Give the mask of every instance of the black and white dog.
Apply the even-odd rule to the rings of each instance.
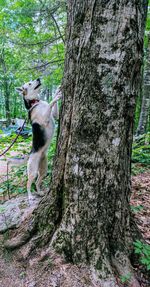
[[[38,79],[24,84],[23,86],[15,89],[23,96],[25,106],[28,111],[32,126],[32,131],[33,135],[32,140],[32,149],[28,159],[27,168],[28,179],[27,184],[27,189],[29,202],[31,205],[33,198],[31,191],[31,186],[33,182],[37,176],[36,184],[36,188],[39,195],[42,195],[40,191],[40,186],[43,179],[47,173],[47,151],[51,141],[54,133],[55,127],[54,117],[58,117],[58,101],[62,95],[59,87],[56,92],[55,96],[50,104],[46,102],[39,99],[39,92],[41,84],[40,78]]]

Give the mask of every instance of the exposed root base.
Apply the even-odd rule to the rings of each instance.
[[[32,220],[32,216],[29,216],[15,232],[15,233],[13,232],[11,236],[13,238],[4,241],[4,247],[9,250],[17,249],[18,248],[25,244],[31,239],[33,242],[33,239],[32,239],[35,233],[35,226]],[[39,236],[38,237],[39,239]]]
[[[129,259],[124,253],[117,252],[114,257],[111,258],[111,262],[107,262],[110,264],[110,272],[107,278],[107,270],[105,275],[103,270],[103,275],[101,278],[101,271],[97,271],[92,267],[88,266],[84,266],[85,269],[88,270],[88,274],[90,285],[88,286],[97,287],[120,287],[121,282],[120,277],[127,277],[126,286],[133,287],[141,287],[135,276]],[[26,223],[22,231],[21,229],[19,234],[13,238],[8,240],[4,242],[4,247],[10,250],[20,248],[20,249],[17,255],[19,261],[26,260],[28,261],[33,250],[37,249],[37,248],[42,240],[42,236],[37,234],[33,233],[33,229],[30,225],[30,231],[29,228],[29,223]],[[43,262],[49,260],[54,261],[57,256],[57,263],[62,264],[62,257],[54,251],[57,250],[57,246],[60,243],[58,239],[58,244],[57,243],[57,235],[60,230],[59,227],[54,234],[49,242],[49,246],[44,252],[43,249],[40,255],[36,256],[36,260],[30,260],[30,265],[33,265],[38,262]],[[69,265],[65,263],[65,266],[75,266],[70,264]],[[117,279],[114,273],[117,273]],[[65,261],[63,258],[63,265]],[[87,286],[86,284],[81,286]],[[79,267],[76,266],[76,268],[81,268]],[[65,277],[66,273],[63,276]]]
[[[57,265],[59,262],[59,266],[64,278],[69,275],[64,270],[67,270],[68,266],[72,269],[75,268],[79,269],[82,268],[86,270],[89,284],[83,284],[82,279],[81,282],[82,282],[81,286],[99,287],[118,287],[122,286],[120,280],[121,276],[125,277],[128,276],[126,283],[126,286],[133,287],[141,287],[137,280],[134,274],[129,258],[124,254],[118,252],[115,256],[111,258],[108,262],[109,268],[107,265],[105,259],[105,264],[107,268],[104,268],[103,272],[97,271],[92,267],[88,266],[80,267],[70,264],[66,264],[64,258],[62,263],[62,258],[58,254],[54,256],[52,254],[56,254],[55,250],[61,254],[62,252],[62,242],[64,251],[64,245],[67,246],[66,250],[68,250],[68,246],[69,238],[61,236],[64,232],[62,234],[61,225],[56,229],[56,225],[47,225],[49,230],[45,230],[45,234],[39,235],[38,222],[33,221],[31,216],[23,223],[23,227],[20,227],[17,232],[17,235],[11,239],[4,242],[4,247],[11,250],[15,249],[20,248],[17,256],[19,261],[25,260],[28,261],[33,250],[37,249],[37,247],[41,246],[41,242],[49,242],[49,247],[43,252],[35,259],[29,260],[31,266],[38,262],[43,262],[49,260],[55,263],[55,257],[57,257]],[[74,285],[68,283],[72,281],[64,281],[66,285],[60,285],[62,286],[69,287]],[[79,286],[80,284],[76,285],[73,286]],[[62,265],[63,265],[63,271],[62,269]],[[55,218],[53,214],[53,218]],[[60,242],[60,238],[62,239]]]
[[[125,254],[117,252],[115,256],[116,257],[112,257],[112,263],[115,268],[115,269],[117,272],[119,277],[126,278],[126,282],[125,282],[127,286],[132,287],[140,287],[140,285],[138,281],[135,276],[134,272],[129,259]]]
[[[17,236],[14,238],[5,242],[5,248],[12,250],[18,247],[22,247],[16,253],[17,257],[17,261],[23,262],[24,260],[28,262],[31,268],[34,268],[35,265],[44,264],[53,265],[56,270],[52,276],[51,281],[59,281],[60,273],[62,278],[63,278],[61,286],[64,287],[76,286],[105,287],[118,287],[122,286],[120,278],[129,275],[129,277],[126,282],[126,286],[131,287],[141,287],[137,280],[135,276],[130,262],[127,256],[123,254],[117,253],[115,257],[112,258],[112,274],[109,274],[108,279],[106,273],[106,278],[101,279],[101,272],[97,271],[93,268],[89,266],[78,266],[71,264],[67,264],[62,256],[58,255],[52,247],[51,245],[43,251],[38,250],[38,256],[36,252],[36,257],[29,259],[32,251],[38,247],[38,243],[41,238],[40,236],[32,236],[31,240],[29,240],[31,235],[28,231],[21,236]],[[114,275],[114,267],[117,274],[117,276]],[[69,283],[72,282],[72,284]]]
[[[7,249],[14,250],[12,249],[18,248],[26,243],[30,238],[30,233],[27,231],[21,235],[19,235],[9,240],[6,240],[4,244],[4,247]]]

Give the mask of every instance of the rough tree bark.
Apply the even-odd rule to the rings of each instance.
[[[82,1],[68,0],[67,45],[63,86],[64,94],[60,124],[60,131],[58,140],[57,151],[52,178],[51,191],[42,201],[24,235],[18,239],[18,244],[11,241],[7,242],[7,246],[16,246],[22,244],[30,238],[32,234],[37,234],[37,242],[50,243],[50,248],[54,248],[58,252],[64,255],[67,260],[76,264],[81,263],[92,267],[101,279],[101,286],[118,286],[115,280],[114,269],[120,274],[131,273],[130,286],[139,286],[133,274],[129,258],[132,252],[132,247],[135,231],[130,211],[129,201],[131,190],[131,150],[133,131],[133,119],[142,59],[143,45],[143,21],[144,13],[143,0],[125,1],[88,0]]]
[[[146,133],[147,127],[149,110],[150,106],[150,35],[148,35],[148,44],[145,58],[144,73],[143,89],[142,102],[141,110],[140,115],[138,126],[136,132],[136,134],[137,136]]]

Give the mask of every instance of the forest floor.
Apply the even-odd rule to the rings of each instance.
[[[4,202],[0,206],[0,228],[1,232],[0,237],[0,286],[3,287],[95,287],[100,286],[95,282],[91,283],[91,276],[86,268],[80,267],[66,263],[63,259],[50,252],[45,256],[41,256],[41,251],[37,250],[29,260],[26,259],[27,251],[27,245],[16,251],[8,251],[3,248],[4,241],[7,240],[12,231],[8,231],[4,233],[5,229],[12,228],[21,224],[25,218],[31,214],[36,207],[39,201],[39,199],[35,197],[35,204],[30,209],[27,203],[27,196],[26,195],[18,195]],[[132,177],[132,186],[131,209],[134,214],[135,219],[141,231],[146,242],[150,244],[150,171],[145,172]],[[146,272],[144,267],[139,262],[139,265],[135,266],[135,272],[142,287],[150,287],[150,279],[148,279],[148,272]],[[4,161],[3,164],[3,173],[2,170],[2,164],[1,167],[1,174],[6,172],[6,167]],[[121,279],[117,278],[120,287],[126,286],[126,284],[121,283]]]

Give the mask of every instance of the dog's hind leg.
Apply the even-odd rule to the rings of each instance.
[[[30,175],[28,175],[27,187],[28,197],[28,201],[31,206],[32,202],[34,199],[33,195],[31,193],[31,186],[35,178],[34,176]]]
[[[27,170],[28,178],[27,184],[28,200],[30,205],[34,199],[34,198],[31,193],[31,186],[36,177],[37,177],[38,173],[39,166],[41,155],[41,153],[37,152],[36,153],[32,153],[29,158],[27,166]]]
[[[40,187],[42,180],[47,174],[48,165],[47,161],[47,157],[44,153],[44,155],[41,159],[39,164],[38,177],[36,183],[36,188],[39,195],[45,195],[40,191]]]

